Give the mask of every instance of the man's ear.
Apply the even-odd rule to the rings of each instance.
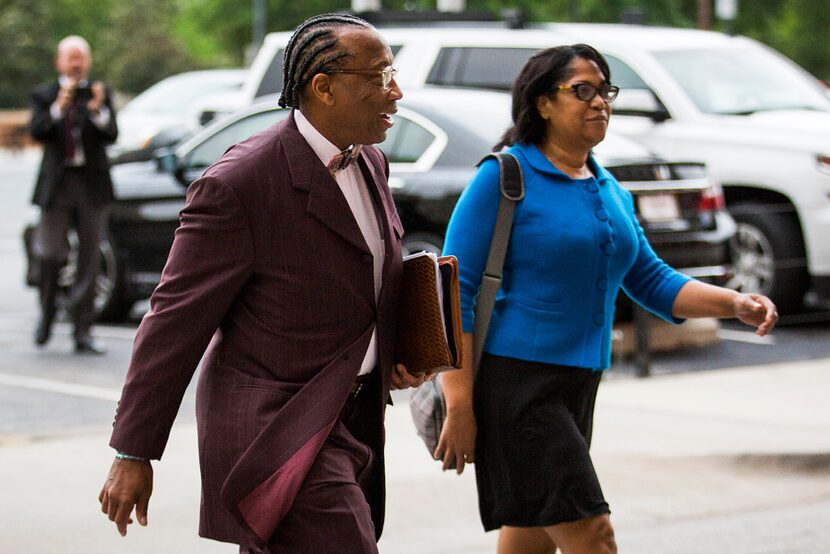
[[[309,84],[308,89],[309,94],[313,96],[326,105],[330,106],[334,104],[333,81],[328,74],[319,73],[314,76]]]

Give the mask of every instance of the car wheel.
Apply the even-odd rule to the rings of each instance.
[[[99,246],[99,266],[95,284],[94,310],[98,321],[116,322],[125,320],[128,316],[134,302],[128,297],[125,284],[126,282],[122,262],[115,245],[110,237],[105,236]],[[63,296],[57,300],[59,304],[67,305],[66,295],[71,285],[74,281],[77,268],[78,244],[77,236],[74,231],[70,231],[68,238],[70,249],[66,265],[62,268],[59,279],[59,285]]]
[[[443,238],[431,233],[426,233],[416,232],[414,233],[405,235],[402,242],[402,253],[404,256],[421,251],[424,251],[441,255],[443,244]]]
[[[729,208],[737,224],[737,232],[730,242],[734,276],[727,282],[727,286],[741,292],[755,292],[769,296],[776,304],[780,312],[796,312],[801,309],[809,278],[807,273],[805,251],[798,222],[789,214],[765,211],[763,206],[755,204],[738,204]]]

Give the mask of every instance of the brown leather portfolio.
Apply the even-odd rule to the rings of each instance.
[[[453,256],[436,256],[421,252],[404,258],[396,343],[396,362],[405,365],[409,372],[415,374],[431,374],[461,367],[462,347],[462,337],[457,259]]]

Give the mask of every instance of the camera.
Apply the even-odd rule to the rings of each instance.
[[[74,95],[75,99],[80,100],[87,100],[91,99],[93,95],[92,92],[91,86],[87,84],[87,85],[83,86],[79,86],[74,89]]]

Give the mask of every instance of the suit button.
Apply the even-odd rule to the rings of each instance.
[[[369,264],[373,262],[373,256],[370,254],[364,254],[362,258],[362,260],[365,264]]]

